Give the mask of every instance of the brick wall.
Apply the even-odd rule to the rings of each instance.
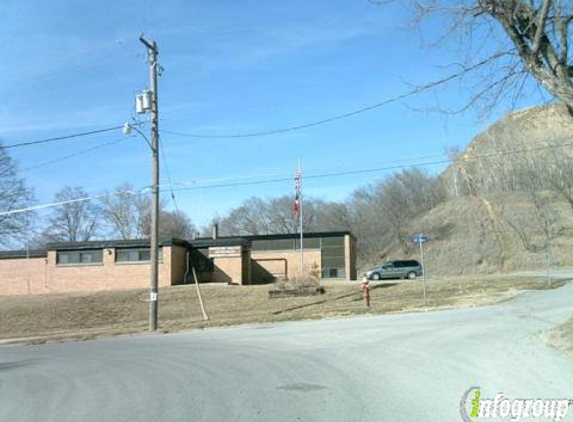
[[[231,255],[227,256],[218,256],[218,247],[210,248],[209,255],[213,257],[214,271],[211,277],[211,282],[219,283],[250,284],[251,279],[250,258],[250,252],[248,248],[238,246],[239,251],[233,251]],[[234,249],[236,247],[230,247]]]
[[[47,258],[34,258],[0,259],[0,295],[12,295],[81,292],[121,289],[146,288],[150,286],[150,262],[115,263],[115,248],[108,248],[103,250],[103,262],[90,264],[56,265],[56,251],[48,251]],[[185,270],[185,248],[178,246],[163,246],[163,258],[158,267],[158,282],[160,287],[181,283],[183,274]]]
[[[254,262],[253,268],[260,267],[269,274],[274,275],[278,278],[285,272],[284,278],[292,278],[301,275],[301,260],[300,251],[294,250],[284,250],[282,251],[251,251],[251,258]],[[305,249],[304,252],[305,273],[308,274],[316,263],[316,268],[319,274],[321,273],[321,249]],[[264,281],[258,279],[264,273],[260,270],[253,269],[253,283],[260,283]]]
[[[211,281],[218,283],[230,283],[243,284],[243,277],[244,273],[243,264],[244,261],[241,255],[236,257],[228,257],[214,258],[214,271],[212,275]]]
[[[0,260],[0,295],[5,296],[12,295],[35,294],[42,294],[51,292],[47,286],[47,258],[42,257],[40,258],[32,258],[4,259]]]
[[[114,247],[103,250],[103,262],[90,264],[56,265],[56,251],[49,251],[47,257],[0,259],[0,295],[15,295],[78,292],[119,289],[146,288],[150,287],[150,267],[149,262],[115,263],[116,251]],[[240,256],[214,258],[215,271],[209,280],[210,273],[199,274],[201,281],[246,284],[254,284],[273,281],[275,279],[298,277],[301,272],[300,252],[295,250],[269,251],[250,251],[245,247]],[[182,283],[185,271],[186,249],[183,245],[163,246],[163,262],[159,262],[159,287]],[[345,272],[350,279],[356,279],[356,242],[352,237],[345,235]],[[317,249],[305,249],[305,273],[307,274],[314,268],[321,274],[321,251]]]
[[[345,274],[349,280],[357,280],[356,257],[356,240],[348,234],[345,237]]]
[[[171,252],[170,257],[171,279],[171,285],[182,284],[186,268],[186,255],[187,251],[185,247],[174,245],[170,248]]]

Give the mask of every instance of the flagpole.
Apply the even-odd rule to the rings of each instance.
[[[302,180],[302,175],[300,157],[298,160],[298,172],[300,176],[299,202],[300,206],[299,217],[300,244],[301,264],[301,278],[304,278],[304,257],[303,234],[303,215]]]

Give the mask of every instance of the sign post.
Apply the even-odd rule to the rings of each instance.
[[[423,243],[429,240],[429,237],[420,233],[420,234],[414,236],[412,240],[414,244],[419,244],[420,250],[420,256],[422,269],[423,285],[423,293],[424,307],[426,304],[426,270],[424,260]]]

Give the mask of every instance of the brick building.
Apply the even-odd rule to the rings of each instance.
[[[121,240],[117,241],[95,241],[76,243],[50,243],[45,250],[19,251],[0,251],[0,295],[57,293],[137,288],[149,287],[150,273],[150,252],[148,240]],[[293,277],[301,273],[300,239],[298,234],[283,234],[233,237],[200,238],[189,241],[174,238],[161,241],[159,251],[159,287],[193,282],[193,268],[200,282],[243,284],[260,284]],[[312,272],[324,278],[356,279],[356,238],[349,232],[323,232],[305,234],[303,239],[305,272]]]

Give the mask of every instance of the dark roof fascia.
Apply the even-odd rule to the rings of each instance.
[[[252,235],[238,236],[226,236],[215,239],[208,237],[200,238],[190,241],[177,238],[169,238],[160,240],[159,246],[176,246],[202,248],[222,246],[250,246],[252,241],[263,240],[288,239],[297,239],[301,235],[297,233],[289,234]],[[123,248],[150,247],[150,241],[147,239],[133,239],[129,240],[103,240],[83,242],[69,242],[49,243],[46,250],[83,250],[90,249]],[[336,237],[348,235],[356,241],[356,237],[349,231],[332,231],[328,232],[311,232],[303,234],[304,238],[329,237]],[[6,251],[8,252],[17,254],[21,251]]]
[[[303,233],[303,238],[331,237],[338,237],[348,235],[354,239],[357,239],[350,231],[332,231],[328,232],[315,232]],[[257,235],[243,236],[250,240],[262,240],[285,239],[296,239],[300,238],[300,233],[293,233],[289,234],[263,235]]]
[[[220,240],[245,239],[249,241],[265,240],[286,239],[298,239],[301,235],[298,233],[291,233],[289,234],[280,234],[258,235],[230,236],[225,236],[217,238],[216,240]],[[330,237],[338,237],[348,235],[356,241],[356,238],[351,231],[331,231],[329,232],[315,232],[303,233],[303,238]],[[192,244],[198,241],[203,241],[214,240],[206,237],[207,238],[199,238],[192,242]]]
[[[190,241],[190,244],[192,247],[201,249],[202,248],[214,247],[237,246],[244,246],[248,247],[252,244],[249,240],[242,237],[226,237],[222,238],[215,239],[209,238],[202,238]]]
[[[18,250],[0,251],[0,259],[16,259],[37,258],[47,258],[47,249],[35,249],[30,251],[22,250]]]
[[[150,241],[147,239],[133,239],[131,240],[103,240],[99,241],[77,242],[50,243],[46,246],[48,250],[77,250],[94,249],[119,248],[150,247]],[[159,246],[179,246],[188,247],[189,243],[184,240],[176,238],[160,239]]]

